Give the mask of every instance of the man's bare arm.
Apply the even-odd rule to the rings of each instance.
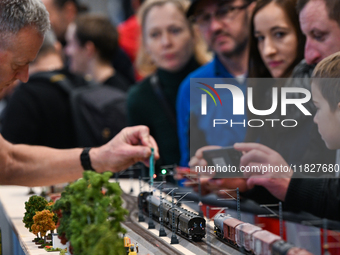
[[[71,149],[54,149],[42,146],[14,145],[8,142],[0,135],[0,184],[7,185],[38,186],[45,186],[63,182],[73,181],[82,176],[83,170],[80,160],[81,148]],[[93,168],[98,172],[110,171],[115,172],[125,169],[129,166],[139,161],[147,161],[151,154],[151,147],[155,148],[155,159],[159,157],[157,144],[149,134],[148,128],[144,126],[137,126],[123,129],[119,134],[106,144],[100,147],[90,149],[90,157]]]

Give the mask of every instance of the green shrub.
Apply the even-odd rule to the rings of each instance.
[[[54,210],[61,210],[62,214],[58,231],[59,236],[65,235],[68,240],[70,240],[74,253],[80,255],[100,254],[110,255],[123,254],[125,250],[122,239],[119,234],[125,232],[120,223],[124,220],[124,216],[128,212],[121,207],[122,203],[121,194],[121,189],[117,183],[110,183],[109,179],[112,173],[107,172],[103,174],[99,174],[91,171],[85,171],[82,179],[69,185],[62,194],[61,198],[54,204]],[[106,191],[104,196],[102,190],[104,189]],[[110,249],[104,248],[109,246]]]

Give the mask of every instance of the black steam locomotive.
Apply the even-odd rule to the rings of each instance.
[[[161,205],[159,197],[153,196],[153,194],[149,192],[141,192],[138,197],[138,206],[144,213],[149,214],[149,208],[151,208],[151,213],[154,219],[158,221],[162,221],[165,226],[172,228],[174,221],[175,227],[177,232],[186,237],[195,241],[199,241],[206,236],[206,223],[205,219],[197,214],[176,206],[172,209],[172,203],[163,198]],[[162,218],[161,215],[161,208],[162,210]]]

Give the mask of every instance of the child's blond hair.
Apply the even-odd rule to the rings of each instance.
[[[313,72],[312,76],[313,80],[312,82],[318,86],[322,95],[328,102],[331,110],[335,111],[340,101],[340,51],[327,57],[318,63]],[[321,78],[329,78],[327,79],[319,79]]]

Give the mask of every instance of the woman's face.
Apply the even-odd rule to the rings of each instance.
[[[262,59],[269,71],[274,78],[282,77],[294,61],[297,55],[298,39],[293,25],[284,11],[280,6],[273,2],[272,2],[267,5],[258,11],[254,17],[254,36],[257,38],[258,48]]]
[[[170,3],[167,3],[161,6],[154,6],[147,14],[143,31],[144,43],[146,50],[157,67],[170,71],[178,71],[185,65],[193,54],[194,40],[187,21],[186,18],[174,4]]]

